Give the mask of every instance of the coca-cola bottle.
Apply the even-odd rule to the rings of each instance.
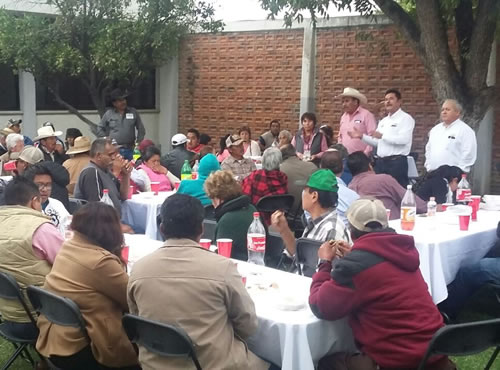
[[[107,189],[103,189],[103,195],[100,200],[102,202],[113,207],[114,207],[114,205],[109,195],[109,190]]]
[[[264,260],[266,240],[265,228],[260,220],[259,212],[254,212],[253,215],[254,219],[250,226],[248,230],[247,237],[248,261],[249,263],[253,263],[259,265],[265,265]]]
[[[456,198],[457,202],[465,203],[467,198],[471,196],[471,191],[469,182],[467,180],[467,176],[466,174],[462,174],[462,178],[458,185],[456,194]]]
[[[415,196],[412,190],[412,185],[407,185],[407,190],[403,198],[401,205],[401,229],[406,230],[412,231],[415,225],[416,205],[416,201]]]

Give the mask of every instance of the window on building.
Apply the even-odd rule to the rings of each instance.
[[[96,110],[87,89],[80,80],[73,78],[67,78],[59,83],[59,93],[64,100],[79,110]],[[139,83],[137,89],[133,91],[131,95],[127,98],[129,105],[137,109],[156,109],[156,93],[155,74],[153,71],[149,76]],[[36,98],[37,110],[65,110],[55,99],[53,95],[45,85],[37,81],[36,84]]]
[[[11,67],[4,65],[0,64],[0,111],[20,110],[19,85],[19,80],[18,75],[14,73]]]

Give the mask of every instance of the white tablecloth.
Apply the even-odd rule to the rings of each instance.
[[[169,192],[161,192],[157,195],[141,194],[133,194],[132,199],[122,202],[122,218],[123,222],[137,228],[145,231],[145,233],[150,239],[161,240],[161,236],[158,229],[157,222],[157,215],[159,214],[160,208],[166,198],[175,193],[175,191]]]
[[[414,231],[405,231],[400,229],[400,220],[391,220],[389,225],[399,233],[414,236],[416,247],[420,256],[420,270],[428,286],[430,294],[436,304],[446,299],[448,295],[447,285],[453,281],[460,267],[477,262],[486,255],[496,241],[496,230],[500,217],[500,212],[479,210],[478,215],[478,221],[470,221],[469,231],[459,231],[458,218],[449,218],[443,213],[437,213],[436,218],[417,217]]]
[[[355,349],[351,331],[346,319],[333,322],[320,320],[313,315],[307,304],[311,279],[239,261],[235,261],[241,274],[247,277],[247,285],[249,293],[254,301],[259,322],[258,330],[249,340],[249,348],[257,355],[282,367],[283,369],[312,370],[319,359],[329,353]],[[133,268],[133,263],[143,256],[160,247],[162,243],[158,241],[150,239],[143,235],[126,235],[126,242],[129,247],[129,267]],[[278,307],[284,298],[293,294],[304,305],[301,309],[294,311],[283,310]],[[274,288],[268,288],[272,283]]]

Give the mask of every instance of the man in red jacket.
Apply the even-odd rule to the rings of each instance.
[[[319,368],[332,369],[366,370],[377,369],[416,369],[424,355],[432,336],[443,324],[442,317],[433,302],[419,269],[419,256],[411,236],[396,234],[393,230],[389,229],[385,207],[380,200],[364,198],[353,202],[347,213],[353,244],[352,249],[344,241],[331,241],[323,244],[318,253],[320,260],[318,272],[313,276],[309,300],[312,311],[317,317],[327,320],[337,320],[347,315],[360,352],[356,354],[339,353],[321,360]],[[453,363],[443,356],[434,356],[429,359],[426,370],[448,370],[455,369]]]

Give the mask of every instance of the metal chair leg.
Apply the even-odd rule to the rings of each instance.
[[[25,348],[27,345],[25,344],[21,344],[16,350],[3,366],[1,370],[7,370],[19,355]]]
[[[495,360],[497,356],[500,351],[500,346],[498,346],[493,353],[488,362],[485,368],[485,370],[489,370],[491,366]]]

